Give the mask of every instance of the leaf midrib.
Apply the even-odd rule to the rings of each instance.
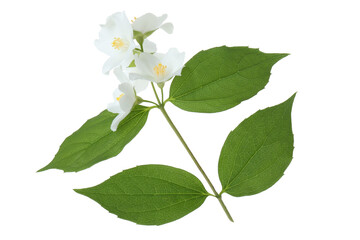
[[[172,184],[176,185],[183,188],[191,190],[198,193],[205,194],[205,195],[207,194],[206,190],[205,192],[201,191],[203,190],[202,188],[200,192],[199,188],[198,190],[184,186],[179,184],[162,178],[150,176],[140,175],[134,175],[130,176],[120,176],[123,178],[127,178],[140,177],[154,179],[159,180]]]
[[[166,207],[156,208],[152,210],[133,211],[124,211],[120,210],[117,208],[115,209],[119,212],[126,213],[143,213],[152,212],[161,211],[167,208],[170,208],[179,204],[181,204],[185,202],[199,198],[207,198],[204,196],[197,196],[195,197],[183,200],[180,201],[170,205],[164,206]],[[115,206],[104,205],[106,204],[100,204],[103,206],[108,206],[104,208],[110,209],[114,207]]]
[[[92,194],[107,196],[107,195],[120,196],[155,196],[178,195],[190,195],[203,196],[207,196],[209,195],[194,193],[141,193],[137,194],[123,193],[109,193],[93,192]]]
[[[277,57],[279,55],[274,55],[274,56],[258,63],[254,65],[249,66],[244,68],[239,69],[232,73],[221,77],[214,80],[191,90],[178,96],[171,96],[172,98],[176,100],[179,98],[183,97],[192,93],[206,86],[208,86],[221,80],[223,80],[232,76],[236,74],[239,74],[240,72],[245,70],[259,65],[264,63]],[[238,64],[247,56],[252,55],[256,55],[259,53],[248,53],[250,54],[245,54],[239,61],[237,64]],[[251,78],[249,78],[242,76],[244,79],[248,80]],[[191,75],[190,73],[189,76]]]
[[[90,145],[96,144],[98,142],[102,139],[107,137],[111,134],[114,134],[114,132],[110,131],[105,135],[104,135],[99,138],[98,138],[92,142],[87,142],[90,144],[84,148],[77,151],[67,156],[63,157],[62,158],[62,159],[67,158],[71,158],[72,155],[79,154],[81,151],[82,153],[75,159],[79,159],[86,153],[89,146]],[[130,121],[131,120],[135,118],[139,115],[144,113],[149,110],[147,109],[145,109],[136,114],[131,118],[124,122],[122,125],[124,125]],[[93,161],[95,159],[112,147],[109,147],[104,151],[92,158]],[[94,162],[92,161],[84,168],[80,168],[80,170],[74,170],[76,171],[80,171],[81,169],[85,169],[86,167],[90,165],[90,166],[94,164]],[[135,125],[139,125],[138,124],[142,118],[141,116],[138,121],[137,121]],[[119,139],[118,141],[111,146],[117,145],[120,141]],[[73,144],[69,144],[70,146]],[[74,161],[75,160],[71,161],[74,162]],[[132,130],[131,128],[130,130]],[[84,141],[83,143],[85,143]],[[70,171],[72,171],[71,169]]]
[[[188,80],[191,75],[190,73],[182,82],[178,88],[174,91],[172,95],[175,95],[178,90],[182,88],[182,87]],[[202,63],[208,60],[209,59],[204,59],[203,61],[199,61],[199,62],[191,71],[191,73],[197,69]],[[185,68],[187,67],[186,65]],[[172,97],[171,95],[170,97]]]
[[[233,181],[237,178],[246,167],[251,160],[260,150],[264,145],[268,138],[272,133],[275,127],[279,125],[275,124],[269,132],[265,139],[261,145],[250,158],[236,175],[230,182],[230,180],[229,178],[228,184],[224,188],[224,192],[232,187],[230,186]],[[287,108],[285,108],[281,118],[282,121],[284,117],[286,112],[287,112]],[[230,175],[228,176],[231,176],[233,172],[234,168],[233,168]]]
[[[257,177],[258,176],[270,168],[274,165],[278,163],[278,161],[275,161],[269,164],[269,165],[259,172],[253,176],[249,178],[243,180],[234,185],[231,186],[227,188],[227,190],[231,189],[239,185],[240,185],[245,182]],[[276,143],[281,141],[278,141],[271,144],[271,145]]]

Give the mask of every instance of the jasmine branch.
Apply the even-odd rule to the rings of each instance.
[[[218,193],[212,183],[203,169],[197,160],[185,141],[180,133],[169,116],[165,109],[165,105],[164,101],[160,102],[160,100],[156,91],[153,83],[151,83],[156,97],[158,102],[158,107],[173,130],[188,153],[199,170],[203,176],[210,187],[214,194],[210,196],[215,196],[218,200],[228,218],[231,222],[234,222],[227,208],[222,199],[221,194]]]

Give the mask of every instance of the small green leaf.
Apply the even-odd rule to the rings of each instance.
[[[282,177],[284,172],[292,160],[293,150],[293,136],[291,124],[291,110],[295,94],[290,98],[281,104],[257,112],[241,123],[228,135],[221,152],[219,162],[219,176],[223,188],[222,192],[225,192],[233,196],[243,196],[257,194],[267,189],[277,182]]]
[[[144,39],[148,37],[153,34],[156,30],[159,30],[157,29],[150,31],[145,33],[144,35]]]
[[[171,85],[169,100],[178,107],[186,111],[211,113],[223,111],[231,108],[252,97],[265,87],[269,80],[271,67],[278,61],[289,54],[269,54],[261,52],[257,49],[253,49],[246,47],[230,47],[222,46],[199,52],[191,59],[186,63],[181,75],[175,77]]]
[[[145,124],[149,113],[149,108],[137,105],[125,119],[121,121],[116,132],[113,132],[110,128],[111,123],[116,116],[117,115],[106,110],[105,110],[95,117],[89,120],[75,132],[67,138],[65,140],[61,145],[59,150],[54,159],[48,165],[38,171],[42,171],[50,169],[60,169],[66,172],[76,172],[88,168],[97,163],[115,156],[119,154],[126,145],[135,137]]]
[[[141,47],[143,44],[145,39],[148,37],[158,29],[155,29],[155,30],[144,33],[137,31],[134,30],[133,33],[133,37],[140,45]]]
[[[142,46],[145,38],[144,37],[143,33],[137,31],[133,31],[133,37],[140,45],[141,46]]]
[[[202,205],[208,195],[209,195],[198,178],[191,174],[183,170],[168,166],[160,165],[144,165],[129,169],[124,171],[113,176],[101,184],[94,187],[83,189],[76,189],[75,191],[88,197],[97,202],[111,213],[115,214],[120,218],[135,222],[135,223],[145,225],[161,225],[178,219],[190,213]]]
[[[129,68],[136,67],[135,60],[134,60],[129,64],[128,68],[129,66]]]

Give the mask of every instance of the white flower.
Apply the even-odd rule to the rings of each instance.
[[[185,54],[177,51],[179,50],[172,48],[165,54],[157,54],[159,53],[152,54],[146,53],[142,53],[138,56],[135,56],[135,62],[136,66],[130,74],[130,79],[135,80],[139,79],[148,80],[157,83],[161,83],[169,80],[175,76],[180,76],[184,61]]]
[[[132,26],[134,30],[140,32],[144,34],[155,31],[156,30],[160,28],[164,30],[166,32],[170,34],[173,32],[173,25],[170,23],[163,23],[166,19],[167,18],[167,14],[163,14],[162,16],[158,17],[151,13],[148,13],[132,21]]]
[[[117,131],[116,130],[119,124],[131,111],[135,102],[136,102],[136,95],[134,89],[134,88],[131,83],[126,82],[120,84],[113,94],[114,98],[114,102],[109,104],[107,110],[113,113],[117,113],[118,114],[112,122],[111,127],[112,132],[113,131]]]
[[[103,67],[103,71],[106,75],[114,68],[120,66],[126,67],[130,64],[133,59],[133,49],[135,48],[135,44],[133,40],[133,30],[129,21],[124,11],[119,13],[116,13],[108,17],[105,25],[101,25],[101,29],[99,35],[99,39],[94,42],[97,48],[105,53],[111,57],[105,62]]]

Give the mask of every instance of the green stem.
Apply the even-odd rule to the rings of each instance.
[[[234,222],[220,195],[218,194],[210,180],[189,148],[187,144],[174,124],[167,113],[164,107],[164,104],[159,103],[159,108],[162,113],[173,130],[185,148],[197,167],[209,185],[213,192],[215,196],[218,200],[223,209],[230,221]],[[157,96],[156,92],[155,93]]]
[[[152,87],[155,94],[157,100],[159,104],[160,106],[161,104],[159,97],[157,93],[153,82],[151,82]]]
[[[163,88],[161,88],[161,98],[163,104],[164,102],[164,97]]]
[[[228,210],[221,197],[221,194],[218,194],[216,190],[210,180],[189,148],[185,141],[165,110],[164,106],[166,102],[170,100],[171,99],[164,100],[163,88],[161,88],[161,103],[158,95],[153,82],[151,82],[152,87],[155,95],[158,102],[158,106],[156,103],[149,101],[145,100],[145,102],[149,102],[154,104],[157,105],[150,108],[155,108],[155,107],[159,108],[162,113],[177,136],[185,148],[197,167],[209,185],[212,190],[214,194],[214,195],[210,194],[211,196],[215,196],[218,200],[228,218],[231,222],[234,222]],[[141,50],[142,53],[143,51],[143,44],[140,44]]]
[[[156,106],[157,106],[159,105],[155,103],[155,102],[147,100],[142,99],[142,102],[145,102],[153,104]]]

